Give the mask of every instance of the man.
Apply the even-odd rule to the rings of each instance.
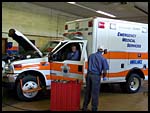
[[[88,72],[86,78],[86,83],[85,96],[83,104],[83,108],[82,109],[83,111],[87,111],[87,108],[90,101],[91,96],[92,98],[92,111],[97,111],[98,103],[99,94],[100,88],[100,84],[102,72],[103,70],[103,77],[106,77],[106,73],[109,68],[107,61],[102,55],[103,50],[104,49],[100,48],[99,47],[98,52],[95,53],[90,55],[88,59]]]
[[[79,60],[80,56],[79,53],[79,49],[78,51],[75,45],[72,45],[71,49],[72,51],[68,53],[67,58],[67,60]]]

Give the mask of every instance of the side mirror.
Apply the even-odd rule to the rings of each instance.
[[[53,58],[53,56],[51,52],[48,54],[48,61],[51,62],[52,62]]]
[[[107,49],[104,49],[104,54],[107,54]]]

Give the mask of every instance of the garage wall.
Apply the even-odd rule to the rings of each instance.
[[[64,30],[64,23],[67,21],[76,19],[81,17],[65,13],[52,9],[41,7],[37,5],[31,3],[25,2],[2,2],[2,37],[7,38],[8,38],[8,41],[12,41],[8,36],[8,32],[10,28],[14,28],[18,30],[27,36],[29,39],[34,40],[35,40],[36,45],[40,48],[45,42],[46,41],[53,39],[51,38],[62,37]],[[17,43],[13,41],[13,45],[17,45]]]

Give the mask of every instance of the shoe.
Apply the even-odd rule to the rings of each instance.
[[[97,111],[97,108],[92,108],[92,111]]]
[[[82,108],[81,111],[87,111],[87,108]]]

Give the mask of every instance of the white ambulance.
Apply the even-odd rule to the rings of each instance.
[[[92,18],[80,19],[73,21],[67,22],[65,26],[65,33],[64,35],[70,38],[74,39],[76,39],[70,35],[76,35],[76,38],[83,40],[87,40],[86,52],[84,53],[85,55],[87,51],[87,55],[88,57],[91,53],[95,53],[97,51],[98,47],[103,47],[103,49],[107,52],[103,55],[107,60],[109,64],[108,76],[107,74],[108,80],[106,81],[102,81],[102,83],[120,83],[121,87],[125,89],[126,89],[126,91],[130,93],[134,93],[138,91],[141,85],[141,79],[148,80],[148,24],[133,22],[126,21],[120,20],[103,18],[99,17],[90,17]],[[84,68],[85,74],[84,72],[85,76],[87,71],[86,69],[88,68]],[[85,63],[87,61],[86,57],[84,59],[83,57]]]
[[[67,81],[72,80],[78,80],[84,83],[85,81],[85,77],[87,74],[88,62],[88,56],[92,53],[96,52],[98,47],[102,46],[106,50],[104,55],[107,59],[109,64],[109,68],[107,76],[108,80],[104,81],[102,79],[102,83],[120,83],[126,91],[130,93],[134,93],[138,91],[141,86],[141,79],[148,80],[148,26],[147,24],[131,22],[112,19],[103,18],[97,17],[91,17],[93,18],[81,19],[77,20],[66,23],[64,37],[65,35],[66,39],[61,41],[56,45],[52,51],[46,54],[42,52],[27,38],[23,34],[18,31],[14,29],[9,29],[9,36],[15,40],[27,51],[31,50],[27,54],[22,56],[14,56],[13,59],[8,58],[5,63],[2,80],[5,86],[9,85],[13,86],[16,90],[18,97],[22,100],[30,101],[34,99],[41,93],[43,89],[50,89],[51,81],[54,80],[59,81],[63,80]],[[71,50],[71,45],[76,45],[77,48],[80,54],[80,58],[76,61],[67,59],[67,55]]]

